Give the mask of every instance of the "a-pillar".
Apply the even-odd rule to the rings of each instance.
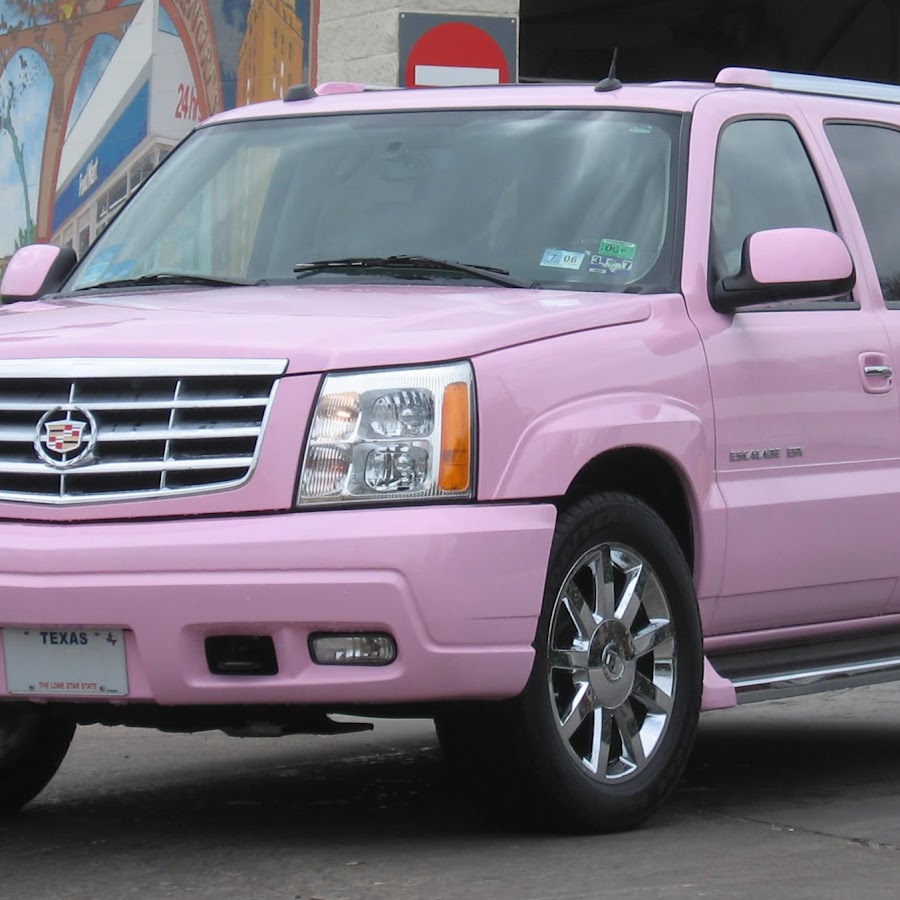
[[[397,85],[400,65],[399,26],[401,13],[432,13],[448,15],[508,17],[519,21],[519,0],[409,0],[403,4],[391,0],[318,0],[318,19],[316,31],[316,48],[313,79],[316,83],[331,81],[348,81],[387,86]]]

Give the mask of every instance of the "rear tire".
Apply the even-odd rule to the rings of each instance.
[[[571,832],[607,832],[631,829],[652,814],[673,790],[685,766],[696,730],[702,689],[702,639],[692,577],[679,546],[661,518],[646,504],[628,495],[607,493],[581,500],[559,518],[553,543],[542,610],[535,640],[535,663],[525,690],[512,701],[463,705],[443,712],[436,720],[437,734],[450,763],[471,782],[496,795],[498,788],[519,823],[544,830]]]
[[[54,717],[45,710],[17,707],[6,709],[0,704],[0,815],[7,815],[17,811],[40,793],[53,777],[65,757],[75,730],[75,723],[69,720]]]

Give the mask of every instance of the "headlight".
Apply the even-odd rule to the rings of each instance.
[[[464,498],[474,496],[474,386],[472,368],[468,362],[421,368],[406,368],[326,376],[318,399],[304,456],[298,501],[302,505]]]

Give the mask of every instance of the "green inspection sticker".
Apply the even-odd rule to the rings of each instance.
[[[637,248],[637,244],[619,240],[605,238],[600,241],[598,253],[602,255],[619,259],[630,260],[634,259]]]

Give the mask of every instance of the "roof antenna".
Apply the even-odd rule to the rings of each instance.
[[[618,52],[618,46],[613,50],[613,55],[609,71],[608,76],[602,80],[595,86],[594,90],[598,92],[607,92],[617,90],[622,87],[622,82],[616,76],[616,67]]]

